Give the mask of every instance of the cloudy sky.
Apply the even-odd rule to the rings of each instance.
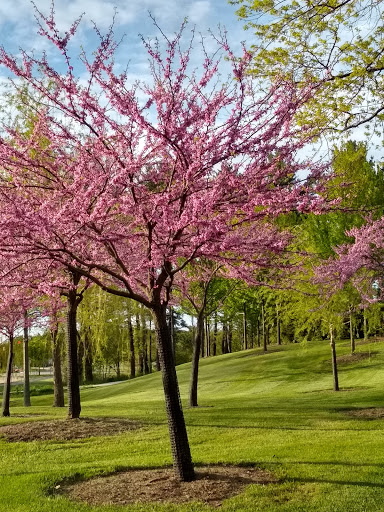
[[[139,35],[150,39],[159,34],[148,14],[151,13],[163,31],[170,35],[177,31],[186,16],[189,21],[189,28],[195,26],[197,32],[204,34],[210,29],[216,32],[219,24],[228,30],[228,37],[235,50],[239,50],[241,41],[251,37],[250,33],[245,32],[242,27],[242,23],[237,20],[235,13],[236,8],[230,5],[224,0],[139,0],[55,0],[55,17],[60,30],[67,30],[75,19],[85,12],[83,20],[71,48],[74,56],[78,54],[81,46],[91,52],[96,42],[93,27],[94,22],[101,32],[106,31],[112,20],[116,8],[115,34],[118,38],[124,34],[125,38],[119,52],[119,62],[123,68],[128,62],[133,75],[145,72],[147,61]],[[20,48],[28,51],[33,50],[38,53],[43,49],[51,51],[47,41],[39,36],[33,4],[30,0],[0,0],[0,44],[13,53],[17,53]],[[45,14],[49,13],[51,0],[35,0],[36,8]],[[0,69],[0,75],[6,72]]]

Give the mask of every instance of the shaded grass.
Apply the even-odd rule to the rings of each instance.
[[[221,463],[255,465],[272,471],[281,481],[276,484],[250,486],[244,493],[225,502],[221,508],[225,511],[286,511],[359,512],[384,510],[384,463],[383,420],[358,418],[345,413],[352,409],[384,406],[384,343],[378,343],[357,348],[363,352],[375,351],[375,356],[341,365],[339,378],[342,392],[332,392],[332,378],[328,342],[272,347],[269,353],[263,355],[259,349],[202,360],[198,409],[184,408],[194,461],[200,465]],[[87,417],[123,417],[144,422],[148,428],[114,436],[61,442],[55,441],[10,444],[0,438],[0,511],[78,512],[83,511],[202,511],[210,508],[201,504],[177,505],[144,505],[91,507],[85,504],[73,503],[64,497],[52,494],[52,490],[63,479],[83,479],[121,469],[171,466],[171,461],[160,375],[153,374],[119,384],[102,387],[87,387],[82,390],[82,414]],[[10,419],[0,418],[0,425],[45,419],[66,417],[66,410],[51,408],[52,396],[34,396],[31,409],[21,408],[21,398],[13,396]],[[182,397],[186,400],[190,367],[189,363],[178,368]],[[347,342],[338,344],[338,355],[347,354],[349,349]]]

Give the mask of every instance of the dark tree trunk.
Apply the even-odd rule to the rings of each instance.
[[[205,321],[205,331],[206,349],[206,355],[208,358],[211,354],[210,332],[210,322],[208,318]]]
[[[159,371],[161,370],[160,361],[159,352],[157,347],[156,352],[156,370]]]
[[[264,305],[263,303],[261,307],[262,315],[262,331],[263,345],[263,349],[265,353],[267,350],[267,335],[265,321],[265,314]]]
[[[159,305],[153,311],[160,363],[161,367],[166,409],[173,461],[176,477],[183,481],[189,481],[194,480],[195,476],[184,418],[182,409],[173,353],[171,337],[167,324],[165,308]]]
[[[142,305],[141,308],[141,348],[143,356],[143,370],[145,374],[149,373],[148,357],[147,336],[146,322],[145,318],[144,313],[144,308]]]
[[[149,323],[149,346],[148,350],[149,366],[149,371],[151,374],[152,370],[152,322],[150,318]]]
[[[337,367],[336,350],[333,332],[333,328],[334,327],[330,326],[330,343],[332,355],[332,360],[333,382],[333,387],[334,391],[339,391],[338,372]]]
[[[214,322],[214,327],[212,343],[212,355],[215,356],[216,356],[217,350],[217,333],[218,329],[217,318],[217,314],[215,311]]]
[[[136,329],[135,331],[136,335],[136,339],[138,350],[138,370],[140,374],[140,375],[144,375],[144,364],[142,340],[141,325],[140,318],[138,313],[136,313],[135,320],[135,325]]]
[[[258,317],[257,322],[257,341],[258,347],[262,346],[260,344],[260,317]]]
[[[30,393],[30,380],[29,349],[29,337],[27,321],[28,319],[27,311],[26,310],[24,315],[23,350],[23,362],[24,378],[23,401],[23,406],[27,407],[31,406]]]
[[[355,350],[355,340],[353,330],[353,321],[352,314],[350,311],[349,317],[350,335],[350,342],[351,354],[354,354]]]
[[[135,350],[134,339],[132,321],[130,312],[128,312],[128,334],[129,342],[130,360],[129,358],[130,366],[130,378],[134,378],[136,374],[135,359]]]
[[[90,328],[85,332],[84,339],[84,373],[86,382],[93,382],[94,377],[93,374],[93,357],[92,344],[90,334]]]
[[[68,389],[68,418],[72,419],[76,419],[80,417],[81,408],[79,379],[77,355],[77,310],[79,302],[79,298],[77,294],[76,287],[79,282],[80,277],[74,274],[73,279],[75,287],[68,291],[67,330],[67,351],[68,381],[67,385]]]
[[[277,344],[280,345],[281,345],[281,339],[280,320],[280,315],[279,306],[280,305],[276,304],[276,326],[277,340]]]
[[[228,352],[227,347],[228,346],[227,339],[227,325],[226,321],[223,321],[222,328],[222,354],[226,354]]]
[[[175,338],[174,319],[173,307],[171,306],[170,305],[169,311],[170,315],[169,320],[169,326],[170,336],[173,354],[173,358],[176,363],[176,348],[175,344],[176,342]]]
[[[363,329],[364,341],[367,342],[368,340],[368,331],[367,318],[366,311],[364,308],[363,313]]]
[[[205,356],[205,333],[204,326],[204,322],[203,320],[203,325],[201,331],[200,337],[201,341],[200,343],[201,357],[204,358]],[[197,319],[197,324],[196,333],[198,333],[199,329],[199,319]]]
[[[2,415],[4,417],[10,417],[10,399],[11,379],[12,367],[13,363],[14,347],[13,349],[14,339],[13,334],[9,334],[9,346],[8,359],[4,387],[3,392]]]
[[[192,368],[190,385],[189,402],[190,407],[197,407],[198,405],[197,399],[198,379],[199,363],[199,359],[204,331],[204,321],[202,316],[197,316],[197,324],[196,333],[194,341],[192,363]]]
[[[247,332],[247,325],[246,306],[244,302],[243,309],[243,348],[245,351],[248,347]]]
[[[120,370],[120,350],[118,347],[116,355],[116,377],[119,378],[120,378],[121,371]]]
[[[64,392],[62,375],[61,364],[61,348],[58,337],[58,329],[56,328],[51,330],[52,347],[53,369],[54,391],[54,398],[53,407],[64,407]]]

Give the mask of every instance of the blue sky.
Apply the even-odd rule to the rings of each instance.
[[[138,1],[118,0],[55,0],[56,20],[60,29],[66,30],[79,15],[85,13],[79,30],[72,44],[73,56],[78,55],[81,44],[88,52],[94,48],[95,40],[92,24],[94,21],[101,32],[106,31],[113,18],[115,7],[117,11],[115,30],[117,37],[126,34],[119,53],[119,64],[124,68],[128,62],[133,75],[146,71],[147,59],[138,33],[145,37],[153,38],[158,33],[148,13],[152,14],[164,32],[171,35],[178,30],[184,18],[188,17],[189,27],[196,26],[196,31],[206,35],[210,27],[215,32],[219,24],[228,30],[228,38],[236,51],[240,49],[240,41],[251,38],[251,34],[244,31],[242,27],[243,23],[237,20],[235,13],[236,7],[230,5],[224,0],[142,0]],[[44,49],[51,51],[50,47],[44,39],[37,35],[38,28],[34,16],[34,9],[30,0],[1,0],[0,5],[0,44],[10,51],[17,53],[20,48],[29,51],[39,52]],[[36,0],[36,6],[42,13],[49,13],[51,0]],[[6,72],[0,69],[0,75]]]

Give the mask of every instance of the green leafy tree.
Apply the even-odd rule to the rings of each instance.
[[[230,0],[230,3],[240,6],[237,12],[239,18],[246,21],[245,28],[255,32],[254,72],[262,81],[288,78],[295,81],[298,85],[304,85],[309,81],[317,85],[317,93],[309,105],[304,120],[313,122],[317,129],[327,127],[348,129],[374,121],[381,122],[384,118],[384,84],[383,80],[384,60],[384,46],[383,5],[382,0],[375,2],[355,0],[334,1],[314,0],[277,2],[269,0]]]

